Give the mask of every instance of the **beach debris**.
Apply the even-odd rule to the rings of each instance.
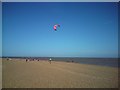
[[[59,24],[55,24],[53,28],[54,28],[55,31],[57,31],[57,27],[61,27],[60,26]]]

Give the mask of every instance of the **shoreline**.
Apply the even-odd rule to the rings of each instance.
[[[84,58],[84,60],[78,60],[77,62],[76,60],[63,60],[61,59],[61,60],[56,60],[55,59],[51,61],[57,61],[57,62],[67,62],[67,63],[79,63],[79,64],[86,64],[86,65],[97,65],[97,66],[105,66],[105,67],[115,67],[115,68],[119,68],[119,65],[118,65],[118,59],[117,58],[111,58],[111,59],[116,59],[115,62],[113,62],[114,64],[112,65],[112,62],[110,61],[111,63],[109,63],[109,60],[107,60],[107,63],[106,60],[100,61],[100,60],[97,60],[97,58],[93,58],[96,59],[96,61],[94,62],[94,61],[91,61],[92,58],[89,58],[90,60],[85,60],[88,59],[88,58]],[[49,59],[35,59],[35,58],[29,58],[29,60],[31,60],[31,61],[37,61],[37,60],[41,61],[42,60],[42,61],[48,61]],[[25,60],[25,58],[9,58],[14,60]],[[3,58],[5,60],[6,58]],[[101,58],[98,58],[98,59],[101,59]],[[27,58],[28,59],[28,58]],[[104,58],[103,58],[104,59]],[[106,58],[107,59],[107,58]],[[109,59],[109,58],[108,59]],[[33,59],[34,59],[34,60]],[[113,61],[114,61],[114,60]]]

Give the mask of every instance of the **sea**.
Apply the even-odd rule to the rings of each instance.
[[[119,62],[118,58],[87,58],[75,57],[1,57],[4,58],[12,58],[10,59],[14,58],[18,58],[18,60],[26,59],[30,59],[33,60],[31,59],[36,60],[49,60],[51,58],[53,62],[54,61],[61,61],[71,63],[78,63],[85,64],[98,65],[102,66],[115,67],[119,67],[120,65],[118,64]]]

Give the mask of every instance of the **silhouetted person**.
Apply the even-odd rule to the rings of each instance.
[[[26,58],[26,63],[28,61]]]

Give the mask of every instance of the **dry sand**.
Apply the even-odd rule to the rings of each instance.
[[[2,58],[0,58],[0,89],[2,89]]]
[[[35,61],[25,62],[25,60],[16,60],[14,59],[10,61],[4,60],[3,61],[3,75],[2,77],[3,81],[2,86],[3,84],[3,88],[117,88],[118,86],[118,68],[101,66],[93,65],[88,65],[76,63],[73,63],[53,61],[51,65],[48,61]]]

